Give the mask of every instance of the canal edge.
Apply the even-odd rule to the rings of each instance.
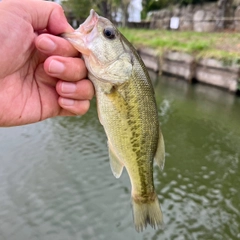
[[[169,51],[159,52],[152,48],[146,47],[141,47],[136,49],[137,50],[147,68],[157,73],[160,75],[164,74],[176,76],[181,78],[185,80],[190,83],[195,82],[203,83],[225,89],[233,93],[236,93],[240,91],[240,66],[236,64],[229,64],[221,60],[216,59],[212,58],[206,58],[198,59],[190,54],[182,52],[176,51]]]

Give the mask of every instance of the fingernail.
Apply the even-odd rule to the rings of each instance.
[[[56,44],[50,39],[46,37],[42,37],[38,43],[38,45],[39,49],[45,52],[53,52],[56,48]]]
[[[69,106],[75,105],[74,104],[75,101],[71,99],[61,98],[61,101],[62,105]]]
[[[73,83],[71,83],[63,82],[61,88],[62,92],[65,93],[74,93],[76,90],[76,85]]]
[[[62,73],[65,69],[65,68],[64,64],[58,61],[54,60],[52,60],[49,65],[49,72],[52,73]]]

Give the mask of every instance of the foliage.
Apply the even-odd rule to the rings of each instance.
[[[150,11],[157,10],[167,7],[170,3],[171,5],[171,0],[142,0],[143,8],[142,12],[141,15],[142,13],[142,18],[145,19],[147,15],[147,13]]]
[[[62,3],[63,7],[77,19],[80,20],[85,19],[89,14],[90,9],[92,9],[92,8],[102,16],[107,18],[111,20],[112,19],[112,15],[117,12],[118,9],[122,9],[123,14],[126,18],[127,10],[127,8],[130,2],[130,0],[64,0]]]
[[[79,20],[85,19],[89,14],[89,12],[92,7],[91,0],[66,0],[61,2],[65,10],[66,14],[70,14],[74,17]]]

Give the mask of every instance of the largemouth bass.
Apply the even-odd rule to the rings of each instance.
[[[108,19],[99,16],[91,9],[90,15],[78,29],[71,33],[64,33],[63,37],[69,41],[82,55],[88,70],[88,77],[93,82],[96,93],[98,113],[99,119],[105,130],[108,140],[110,164],[113,173],[116,178],[120,177],[124,167],[125,167],[129,175],[132,188],[132,202],[135,227],[137,231],[141,231],[149,224],[153,227],[162,227],[163,219],[157,195],[154,188],[153,175],[153,163],[154,159],[161,169],[163,169],[165,156],[164,143],[162,134],[159,125],[157,109],[152,85],[146,68],[137,52],[127,40]]]

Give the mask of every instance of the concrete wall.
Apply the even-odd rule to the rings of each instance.
[[[162,54],[158,53],[154,50],[149,48],[139,48],[138,51],[145,64],[147,68],[152,70],[155,72],[164,73],[180,77],[190,82],[194,79],[201,83],[203,83],[219,87],[226,89],[232,92],[237,92],[240,85],[239,81],[240,75],[240,66],[231,64],[232,65],[227,65],[223,62],[219,60],[213,59],[196,59],[192,56],[188,54],[174,51],[167,51]]]

